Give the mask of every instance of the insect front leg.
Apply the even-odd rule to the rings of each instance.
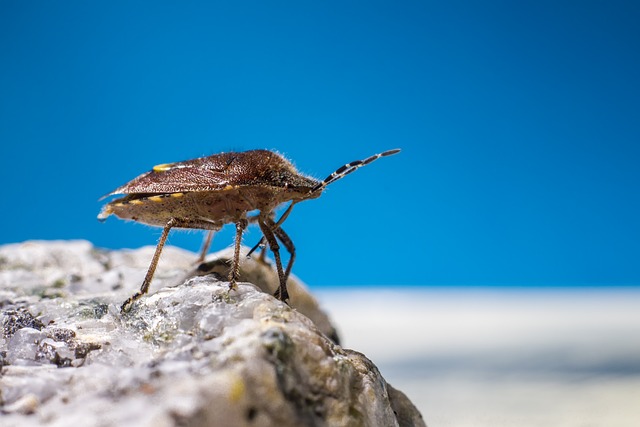
[[[274,232],[268,222],[274,223],[268,216],[261,216],[258,223],[265,238],[270,248],[273,253],[276,264],[276,267],[279,279],[279,287],[274,295],[281,301],[286,302],[289,298],[286,286],[286,280],[281,261],[279,250],[279,245],[275,236]]]
[[[178,221],[174,218],[171,218],[164,227],[159,241],[156,247],[156,249],[142,284],[139,292],[137,292],[124,302],[121,307],[121,312],[128,312],[131,308],[133,303],[142,296],[147,293],[155,272],[163,248],[167,239],[170,229],[178,225]]]
[[[296,202],[291,202],[286,210],[272,228],[274,230],[282,224],[287,218]],[[261,247],[263,247],[265,240],[264,235],[259,241],[247,254],[247,258],[250,258],[251,254],[256,250]],[[263,250],[260,257],[260,261],[266,263],[264,250]],[[272,212],[270,215],[270,221],[273,222],[272,218],[273,218],[274,214]],[[249,218],[250,220],[257,219],[257,216]]]
[[[291,239],[285,231],[275,223],[271,222],[267,224],[272,228],[277,239],[284,245],[290,256],[288,264],[284,274],[285,276],[285,282],[288,281],[296,255],[296,250],[294,245]]]
[[[233,265],[229,275],[230,289],[235,289],[237,280],[239,276],[239,272],[240,252],[242,240],[242,236],[244,229],[248,226],[248,221],[245,217],[236,222],[236,233],[234,250],[234,254]]]
[[[250,249],[246,256],[247,259],[251,258],[251,256],[259,247],[261,250],[260,257],[258,260],[263,263],[267,264],[265,257],[266,253],[265,249],[265,245],[266,245],[264,236],[262,236],[256,245]],[[258,217],[259,219],[260,214],[253,215],[248,218],[249,222],[252,223],[258,222]]]

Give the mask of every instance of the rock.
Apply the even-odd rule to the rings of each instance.
[[[387,384],[371,361],[358,352],[342,348],[335,341],[335,330],[310,294],[301,285],[291,295],[293,305],[299,297],[300,310],[285,305],[269,295],[278,283],[269,267],[256,260],[245,260],[242,278],[249,278],[270,292],[246,282],[239,283],[237,290],[229,291],[229,285],[215,274],[201,275],[204,271],[224,274],[226,251],[199,269],[193,269],[194,254],[167,246],[149,295],[138,301],[129,313],[122,315],[118,306],[139,286],[154,248],[131,251],[99,251],[86,242],[34,242],[0,247],[0,300],[2,331],[0,338],[0,416],[2,426],[117,426],[121,425],[144,426],[425,426],[423,419],[407,397]]]

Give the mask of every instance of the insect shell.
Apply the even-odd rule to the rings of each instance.
[[[105,206],[98,218],[104,219],[112,213],[123,219],[129,219],[151,225],[164,227],[171,218],[180,218],[179,228],[191,228],[209,230],[218,230],[227,223],[234,223],[245,217],[247,212],[255,210],[269,212],[285,201],[299,201],[320,196],[321,192],[310,192],[320,181],[299,174],[291,163],[278,154],[263,149],[238,153],[224,153],[182,162],[158,165],[148,172],[141,175],[110,193],[106,197],[116,194],[128,194],[123,198],[115,200]]]
[[[274,256],[280,284],[275,295],[284,302],[288,299],[286,284],[295,256],[295,249],[291,240],[281,226],[295,204],[301,201],[319,197],[326,186],[378,158],[395,154],[401,150],[395,149],[344,165],[321,181],[300,174],[290,162],[277,153],[266,150],[254,150],[243,152],[228,152],[181,162],[157,165],[152,170],[141,175],[102,198],[121,193],[126,196],[107,203],[97,218],[104,221],[110,215],[164,228],[162,234],[141,289],[123,304],[122,311],[128,310],[134,301],[147,292],[170,228],[184,228],[217,231],[229,222],[236,225],[234,260],[229,279],[231,288],[235,287],[239,270],[239,259],[242,233],[249,221],[257,222]],[[278,241],[283,244],[291,256],[285,272],[280,259]],[[278,221],[274,221],[274,210],[280,205],[290,201],[289,207]],[[257,215],[248,219],[247,212],[258,211]]]

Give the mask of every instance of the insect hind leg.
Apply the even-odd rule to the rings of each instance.
[[[176,218],[171,218],[164,227],[152,259],[142,284],[139,292],[137,292],[124,302],[121,307],[121,312],[129,312],[134,302],[148,292],[152,280],[160,258],[161,253],[165,244],[170,230],[174,227],[179,226],[179,222]]]

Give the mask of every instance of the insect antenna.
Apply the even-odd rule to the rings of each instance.
[[[394,149],[373,155],[363,160],[359,160],[351,162],[342,166],[328,176],[321,182],[312,188],[311,193],[318,191],[322,191],[326,186],[346,176],[361,167],[367,165],[380,158],[396,154],[402,150],[399,149]]]

